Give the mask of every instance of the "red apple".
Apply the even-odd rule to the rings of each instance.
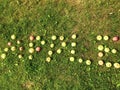
[[[32,42],[35,38],[32,34],[29,38]]]
[[[118,41],[119,39],[119,37],[118,36],[114,36],[112,40],[114,41]]]
[[[23,51],[24,48],[23,47],[19,47],[19,50],[22,51]]]
[[[11,46],[13,44],[10,42],[8,42],[8,46]]]
[[[41,48],[40,47],[36,47],[36,51],[39,52],[40,52]]]

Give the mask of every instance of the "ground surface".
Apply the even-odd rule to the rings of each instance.
[[[11,34],[16,34],[17,38],[23,40],[23,45],[27,49],[23,52],[24,56],[23,60],[19,60],[16,55],[18,52],[13,53],[12,55],[10,51],[5,60],[0,59],[0,90],[59,90],[120,90],[120,69],[108,68],[104,66],[101,67],[97,65],[97,45],[102,44],[109,45],[107,46],[118,48],[116,49],[120,50],[120,43],[112,43],[111,41],[105,42],[106,41],[96,42],[96,35],[100,34],[103,35],[110,35],[108,36],[120,35],[120,0],[0,0],[0,53],[3,53],[3,48],[7,47],[7,43],[10,39]],[[54,55],[53,60],[49,63],[45,63],[45,59],[47,56],[47,51],[51,49],[47,46],[49,46],[49,42],[51,42],[50,37],[54,34],[58,36],[60,35],[64,35],[66,39],[66,42],[72,42],[71,35],[75,32],[78,36],[76,40],[75,40],[78,44],[76,48],[77,53],[74,55],[76,58],[83,57],[85,61],[87,59],[91,59],[93,63],[89,66],[87,66],[84,61],[82,64],[78,63],[77,59],[73,62],[68,61],[68,57],[71,56],[68,51],[71,47],[68,45],[63,55]],[[28,38],[31,34],[35,35],[39,35],[43,36],[43,39],[47,41],[46,46],[42,46],[43,50],[38,54],[34,54],[34,60],[28,60],[27,56],[28,58],[29,53],[27,51],[29,39]],[[120,62],[120,54],[118,53],[117,55],[113,55],[109,54],[109,55],[102,58],[106,61],[115,62]],[[56,48],[60,47],[59,44],[59,39],[54,43],[57,43]],[[15,66],[17,62],[18,66]],[[14,41],[14,45],[16,45]],[[34,42],[38,44],[40,43]]]

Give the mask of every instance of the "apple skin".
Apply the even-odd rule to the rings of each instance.
[[[36,47],[36,51],[39,52],[40,52],[41,48],[40,47]]]
[[[119,40],[119,37],[118,36],[114,36],[112,40],[115,42]]]
[[[29,37],[30,41],[32,41],[36,38],[32,35]]]
[[[10,42],[8,42],[8,46],[11,46],[13,44]]]
[[[25,49],[23,47],[19,47],[19,50],[22,51]]]

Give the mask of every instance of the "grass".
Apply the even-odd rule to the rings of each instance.
[[[20,54],[24,54],[24,59],[18,59],[17,54],[21,52],[17,51],[13,52],[9,51],[7,54],[7,58],[3,61],[0,57],[0,90],[120,90],[120,73],[119,69],[115,69],[114,67],[108,68],[104,66],[101,67],[96,64],[98,60],[97,55],[98,52],[97,47],[99,44],[103,44],[109,47],[118,49],[120,52],[119,42],[114,44],[111,40],[109,41],[99,41],[101,42],[96,41],[96,37],[98,34],[103,35],[108,35],[112,37],[116,35],[120,36],[120,26],[119,28],[120,20],[120,1],[118,0],[60,0],[0,0],[0,54],[4,52],[3,50],[6,46],[7,42],[10,41],[17,47],[20,47],[16,43],[9,38],[13,34],[17,35],[17,39],[23,40],[23,46],[25,47],[25,51]],[[42,51],[34,54],[34,59],[29,61],[28,57],[29,53],[28,52],[28,45],[29,41],[28,39],[29,35],[38,35],[42,36],[42,40],[46,41],[45,47],[41,45]],[[53,60],[49,63],[45,62],[47,55],[48,50],[50,50],[49,44],[54,42],[56,46],[52,50],[55,52],[58,48],[62,48],[58,39],[55,42],[51,41],[51,35],[54,34],[58,36],[63,35],[65,36],[65,40],[68,44],[67,48],[63,48],[63,53],[60,55],[54,54],[52,58]],[[119,53],[113,56],[111,53],[102,58],[105,62],[109,61],[113,63],[114,62],[120,62],[119,56],[120,57]],[[69,44],[74,41],[77,42],[77,47],[73,49],[75,49],[77,53],[73,55],[75,58],[75,62],[71,62],[67,59],[72,55],[68,52],[73,48]],[[86,65],[85,62],[88,58],[92,60],[92,64],[89,66]],[[71,35],[75,32],[78,36],[76,40],[71,39]],[[81,57],[85,60],[84,61],[82,64],[78,63],[78,58]],[[40,42],[34,41],[35,46],[40,45]]]

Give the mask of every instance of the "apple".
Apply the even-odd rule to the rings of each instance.
[[[36,47],[36,51],[39,52],[40,52],[41,48],[40,47]]]
[[[23,51],[24,48],[22,46],[18,48],[20,49],[18,50]]]
[[[13,44],[10,42],[7,43],[9,47],[10,46]]]
[[[32,35],[29,37],[30,41],[32,41],[36,38]]]
[[[111,39],[115,42],[119,40],[119,37],[117,36],[115,36]]]

